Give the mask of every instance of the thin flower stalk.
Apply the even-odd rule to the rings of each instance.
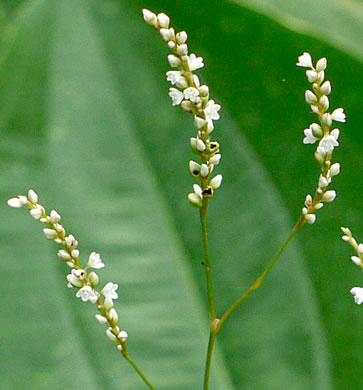
[[[66,276],[67,282],[67,287],[77,289],[75,296],[85,302],[90,302],[96,305],[98,312],[95,317],[100,324],[108,326],[105,332],[109,340],[115,343],[122,356],[129,362],[147,386],[151,389],[154,389],[141,371],[132,360],[128,353],[127,343],[128,335],[126,331],[119,328],[119,317],[112,301],[118,298],[117,290],[119,285],[109,282],[99,291],[98,289],[99,281],[99,277],[95,271],[87,272],[91,269],[100,269],[105,266],[99,254],[94,251],[89,255],[87,265],[82,267],[80,261],[80,252],[78,248],[78,240],[71,234],[67,234],[64,226],[60,223],[61,217],[57,211],[53,210],[48,215],[45,208],[38,201],[38,194],[33,190],[29,190],[28,195],[19,195],[8,200],[8,206],[15,208],[21,208],[25,206],[29,209],[31,216],[46,226],[42,231],[47,239],[55,242],[61,246],[57,254],[60,260],[69,267],[70,273]]]

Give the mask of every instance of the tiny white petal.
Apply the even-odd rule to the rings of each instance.
[[[184,95],[186,99],[188,99],[194,103],[199,95],[199,90],[193,87],[190,87],[184,90]]]
[[[207,120],[217,120],[221,117],[220,116],[218,113],[221,107],[219,104],[215,104],[214,100],[210,100],[206,105],[205,110],[204,108],[205,115]]]
[[[305,138],[303,139],[303,143],[306,144],[313,144],[319,139],[313,136],[312,131],[310,127],[309,129],[305,129],[304,132]]]
[[[73,273],[66,275],[66,277],[68,282],[73,286],[79,288],[83,286],[83,282],[78,279]]]
[[[94,291],[90,286],[85,286],[78,290],[78,291],[75,296],[81,298],[83,302],[89,301],[94,304],[95,303],[97,302],[98,298],[97,294]]]
[[[330,134],[332,136],[337,140],[338,140],[340,133],[339,129],[335,129],[331,131]]]
[[[338,146],[339,146],[339,144],[334,136],[330,135],[326,135],[328,136],[323,137],[319,144],[319,147],[323,148],[323,149],[325,153],[329,153],[333,152],[334,148]]]
[[[181,103],[184,98],[184,93],[175,88],[170,88],[169,92],[169,96],[170,96],[172,100],[172,104],[173,106],[178,105]]]

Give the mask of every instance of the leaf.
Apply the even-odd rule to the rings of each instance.
[[[309,0],[302,2],[298,1],[280,0],[230,0],[233,2],[249,8],[275,20],[282,25],[292,30],[317,38],[321,39],[340,50],[352,55],[361,60],[363,59],[363,51],[360,38],[363,33],[362,21],[363,13],[363,7],[361,2],[356,0],[348,0],[344,1],[334,0],[321,0],[317,2],[313,0]]]
[[[102,3],[64,0],[60,2],[39,1],[25,7],[17,21],[17,35],[0,70],[1,99],[0,103],[3,165],[2,200],[33,185],[46,205],[61,212],[66,227],[79,239],[84,262],[91,251],[99,251],[107,266],[101,273],[101,284],[111,280],[120,285],[118,307],[122,325],[130,334],[130,353],[158,389],[200,389],[207,341],[207,322],[198,213],[185,202],[192,183],[186,164],[191,157],[187,140],[195,133],[191,120],[178,108],[171,109],[165,78],[167,49],[155,32],[141,21],[141,2],[107,1]],[[336,100],[350,114],[342,138],[339,160],[344,164],[344,175],[337,178],[337,189],[342,198],[319,213],[317,226],[307,227],[281,260],[262,288],[238,310],[220,334],[220,355],[213,362],[213,388],[281,389],[332,388],[359,388],[361,341],[359,337],[358,313],[347,290],[354,284],[355,268],[349,264],[350,251],[340,242],[338,224],[344,222],[359,231],[359,187],[346,189],[359,172],[359,148],[358,111],[353,110],[359,95],[353,85],[359,81],[356,63],[316,42],[280,29],[274,24],[234,5],[221,8],[213,2],[201,1],[195,9],[180,3],[149,1],[147,7],[168,12],[178,28],[188,31],[190,49],[205,58],[206,69],[199,73],[202,80],[208,80],[213,98],[223,103],[222,118],[213,135],[222,145],[223,159],[218,171],[224,174],[224,183],[211,202],[209,224],[218,313],[222,313],[255,279],[287,235],[299,213],[305,193],[314,189],[318,172],[309,149],[301,144],[302,130],[310,121],[303,97],[304,74],[294,66],[300,47],[311,47],[313,54],[327,51]],[[19,211],[4,208],[2,258],[6,259],[1,295],[12,300],[9,315],[3,319],[1,341],[11,359],[1,369],[3,385],[12,388],[78,388],[80,383],[88,389],[142,388],[142,384],[103,333],[93,317],[95,308],[75,300],[74,291],[65,289],[65,269],[57,261],[54,245],[43,240],[39,227]],[[265,36],[280,45],[266,44]],[[351,205],[348,216],[344,204]]]

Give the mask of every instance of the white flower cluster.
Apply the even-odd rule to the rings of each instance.
[[[203,207],[203,199],[207,199],[213,196],[213,191],[220,187],[222,180],[222,175],[219,174],[210,180],[210,176],[215,166],[220,163],[219,143],[211,141],[210,134],[214,129],[213,121],[220,119],[219,111],[221,106],[213,101],[215,100],[209,100],[209,89],[207,85],[200,85],[199,77],[192,72],[203,67],[204,65],[202,57],[198,57],[192,53],[188,56],[187,33],[183,31],[175,33],[174,29],[169,27],[170,22],[169,18],[164,12],[157,15],[146,9],[143,10],[144,20],[149,24],[153,26],[159,31],[162,38],[168,42],[168,47],[174,52],[168,56],[169,65],[176,70],[171,70],[166,73],[167,79],[173,85],[178,88],[171,87],[169,91],[169,95],[172,100],[172,106],[181,105],[184,111],[191,113],[194,117],[194,124],[197,129],[197,136],[190,139],[193,152],[199,155],[201,160],[200,164],[194,161],[190,161],[189,166],[191,174],[201,182],[201,186],[197,185],[193,186],[194,192],[189,194],[188,198],[191,204],[197,207]]]
[[[315,211],[323,207],[323,202],[332,202],[336,196],[335,190],[326,190],[333,178],[340,173],[340,164],[336,163],[332,164],[332,157],[334,149],[339,145],[338,140],[340,131],[336,128],[331,131],[332,121],[345,122],[346,117],[342,108],[335,109],[332,113],[327,112],[329,108],[329,101],[328,96],[331,92],[331,85],[330,81],[324,81],[327,64],[326,58],[322,58],[318,60],[315,67],[313,65],[311,55],[306,52],[298,58],[297,66],[309,68],[306,72],[307,79],[312,85],[313,91],[309,90],[305,91],[305,99],[319,119],[320,124],[316,123],[312,123],[309,128],[304,130],[303,144],[313,144],[318,141],[318,145],[314,157],[321,167],[321,173],[318,183],[318,187],[314,196],[306,195],[305,206],[302,210],[305,220],[308,224],[313,224],[316,219]]]
[[[89,256],[87,266],[83,269],[80,264],[80,252],[78,248],[78,242],[72,234],[67,235],[64,227],[60,224],[61,216],[53,209],[48,216],[44,207],[38,203],[38,196],[33,190],[29,190],[28,196],[20,195],[19,196],[8,200],[8,205],[14,208],[19,208],[26,206],[30,211],[32,217],[47,226],[43,231],[46,238],[54,241],[63,247],[56,253],[60,259],[71,268],[71,272],[67,276],[67,287],[77,289],[76,297],[80,298],[84,302],[88,301],[97,305],[97,309],[101,314],[96,315],[97,321],[103,324],[109,323],[109,327],[106,331],[106,335],[113,341],[119,342],[117,348],[121,351],[127,339],[127,332],[119,330],[118,323],[118,316],[113,304],[113,299],[119,298],[116,292],[118,285],[111,282],[107,283],[99,293],[96,289],[99,283],[99,276],[93,271],[88,274],[87,269],[100,269],[105,266],[99,254],[93,251]],[[105,297],[102,301],[101,293]]]
[[[341,227],[342,230],[344,234],[342,237],[342,239],[350,244],[356,252],[358,256],[352,256],[351,259],[356,265],[363,269],[363,243],[358,244],[357,242],[352,235],[352,234],[349,228],[347,228]],[[357,287],[353,287],[350,291],[354,298],[355,302],[355,303],[359,304],[363,303],[363,288]]]

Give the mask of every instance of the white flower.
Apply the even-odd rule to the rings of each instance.
[[[76,293],[76,297],[81,298],[83,302],[89,301],[92,303],[96,303],[98,299],[98,296],[93,289],[89,286],[84,286]]]
[[[185,98],[188,99],[194,103],[199,95],[199,91],[195,88],[194,87],[190,87],[184,90],[184,92]]]
[[[306,144],[314,144],[318,139],[313,135],[311,127],[309,129],[305,129],[304,132],[305,138],[303,139],[303,143]]]
[[[18,195],[20,196],[16,197],[18,198],[12,198],[7,201],[8,205],[11,207],[16,208],[20,208],[27,204],[28,200],[27,197]]]
[[[214,165],[218,165],[220,161],[221,157],[221,154],[217,154],[215,155],[209,159],[209,163],[213,164]]]
[[[311,55],[309,53],[305,52],[304,51],[303,55],[299,56],[298,59],[299,62],[295,65],[302,67],[306,67],[313,68]]]
[[[70,234],[70,235],[65,238],[66,243],[67,247],[74,247],[72,246],[76,247],[78,244],[78,243],[74,236]]]
[[[332,112],[331,117],[333,120],[341,122],[346,122],[346,116],[343,108],[339,108],[337,109],[336,109]]]
[[[339,174],[340,172],[340,164],[338,163],[336,163],[331,166],[329,171],[331,176],[335,176]]]
[[[79,288],[83,286],[83,282],[76,276],[72,273],[67,275],[66,277],[69,284],[67,285],[70,287],[75,287]],[[68,285],[70,284],[71,286]],[[72,271],[74,271],[73,269]]]
[[[172,100],[172,104],[173,106],[178,105],[181,103],[184,98],[184,93],[175,88],[170,88],[169,92],[169,96],[170,96]]]
[[[330,134],[331,135],[337,140],[338,140],[340,133],[339,129],[335,129],[331,131]]]
[[[193,52],[188,58],[188,62],[189,70],[192,71],[202,68],[204,66],[203,59],[202,57],[196,57],[196,56]]]
[[[194,124],[196,128],[201,129],[205,124],[205,120],[197,116],[195,116],[194,119]]]
[[[99,254],[95,252],[92,252],[89,257],[88,262],[88,267],[96,269],[100,269],[104,267],[104,264],[101,259]]]
[[[325,153],[330,153],[335,149],[333,148],[339,146],[339,144],[334,136],[330,135],[327,135],[320,141],[319,146],[320,147],[324,149]]]
[[[354,297],[355,303],[357,304],[361,304],[363,301],[363,288],[355,287],[351,289],[350,292]]]
[[[105,296],[106,300],[107,298],[112,299],[116,299],[118,298],[118,294],[116,292],[118,285],[111,282],[110,282],[105,285],[101,292]]]
[[[219,104],[215,104],[214,100],[210,100],[206,105],[205,110],[204,108],[205,115],[207,120],[217,120],[221,117],[220,116],[218,113],[221,107]]]
[[[169,71],[166,73],[167,79],[167,81],[171,82],[172,85],[174,85],[180,81],[182,76],[182,72],[180,71]]]

